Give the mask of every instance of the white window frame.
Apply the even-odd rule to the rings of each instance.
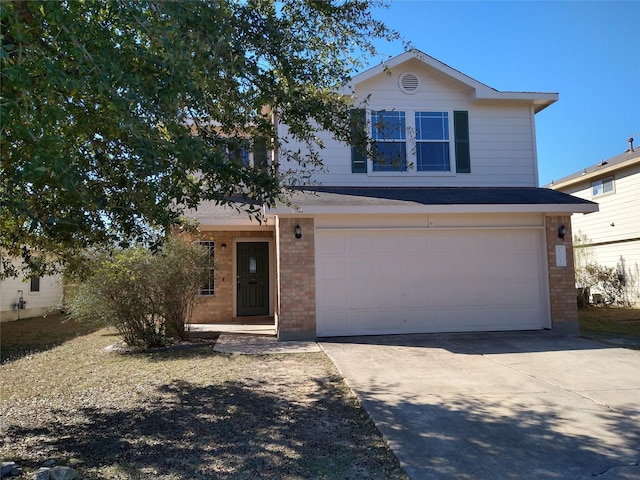
[[[377,174],[400,174],[408,171],[409,161],[408,162],[409,151],[407,120],[407,115],[405,111],[393,110],[372,110],[370,114],[371,134],[371,138],[374,143],[387,144],[397,144],[404,145],[405,157],[401,160],[403,164],[401,168],[385,170],[377,170],[378,164],[374,159],[370,159],[370,171]],[[404,130],[398,130],[400,138],[387,138],[383,135],[376,135],[376,130],[381,130],[375,126],[380,122],[377,118],[379,114],[397,114],[399,119],[404,125]]]
[[[439,172],[450,173],[452,168],[451,161],[452,154],[451,125],[450,116],[448,111],[415,111],[414,114],[415,129],[416,133],[415,137],[416,147],[415,151],[416,159],[415,165],[416,171],[421,173],[426,172],[430,173]],[[419,170],[418,159],[418,148],[419,144],[429,144],[427,143],[440,144],[446,144],[448,148],[448,154],[447,158],[448,162],[448,170]],[[441,120],[444,121],[446,117],[446,131],[443,133],[445,138],[439,139],[435,139],[419,138],[418,120],[417,117],[421,114],[439,114],[442,116]]]
[[[455,138],[453,124],[453,110],[439,110],[435,108],[406,109],[402,110],[396,109],[384,109],[380,108],[367,111],[367,122],[370,138],[375,142],[373,127],[374,118],[372,112],[394,111],[403,112],[405,116],[405,140],[396,140],[406,142],[406,162],[407,168],[403,170],[374,170],[374,160],[368,157],[367,171],[367,175],[372,177],[387,176],[435,177],[449,177],[456,176]],[[418,171],[417,162],[417,153],[416,126],[415,119],[416,113],[447,113],[449,153],[449,171],[434,171],[428,170]],[[395,141],[391,139],[385,141]]]
[[[606,195],[615,193],[615,188],[614,177],[612,176],[591,182],[591,191],[592,197],[598,197]],[[611,187],[606,191],[607,186]]]

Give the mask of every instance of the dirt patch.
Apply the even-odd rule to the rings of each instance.
[[[353,478],[382,479],[407,478],[377,430],[324,353],[264,355],[232,355],[215,353],[210,345],[152,352],[121,354],[103,350],[118,339],[105,330],[72,340],[48,351],[26,356],[1,366],[0,412],[3,416],[3,433],[0,445],[2,456],[35,470],[44,459],[51,458],[77,469],[83,477],[118,479],[251,478],[264,479]]]

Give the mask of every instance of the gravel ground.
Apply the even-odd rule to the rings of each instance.
[[[232,479],[408,479],[376,428],[324,353],[269,355],[232,355],[216,353],[208,346],[148,353],[125,354],[104,350],[118,340],[111,332],[103,330],[70,341],[50,350],[7,362],[0,367],[0,412],[2,416],[0,451],[3,460],[13,460],[23,466],[27,476],[48,458],[77,469],[84,478],[133,479],[186,479],[209,478]]]

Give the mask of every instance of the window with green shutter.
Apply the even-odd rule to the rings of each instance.
[[[365,109],[351,109],[350,114],[351,142],[351,157],[352,173],[367,173],[367,162],[366,145],[367,141],[366,122],[366,113]]]
[[[454,126],[455,144],[456,166],[456,173],[471,173],[470,157],[469,134],[468,111],[454,111]]]
[[[256,168],[265,168],[268,166],[268,162],[267,147],[266,142],[262,139],[255,139],[253,146],[253,166]]]

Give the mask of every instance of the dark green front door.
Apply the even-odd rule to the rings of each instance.
[[[237,316],[250,316],[269,315],[269,244],[265,242],[238,242],[237,247]]]

